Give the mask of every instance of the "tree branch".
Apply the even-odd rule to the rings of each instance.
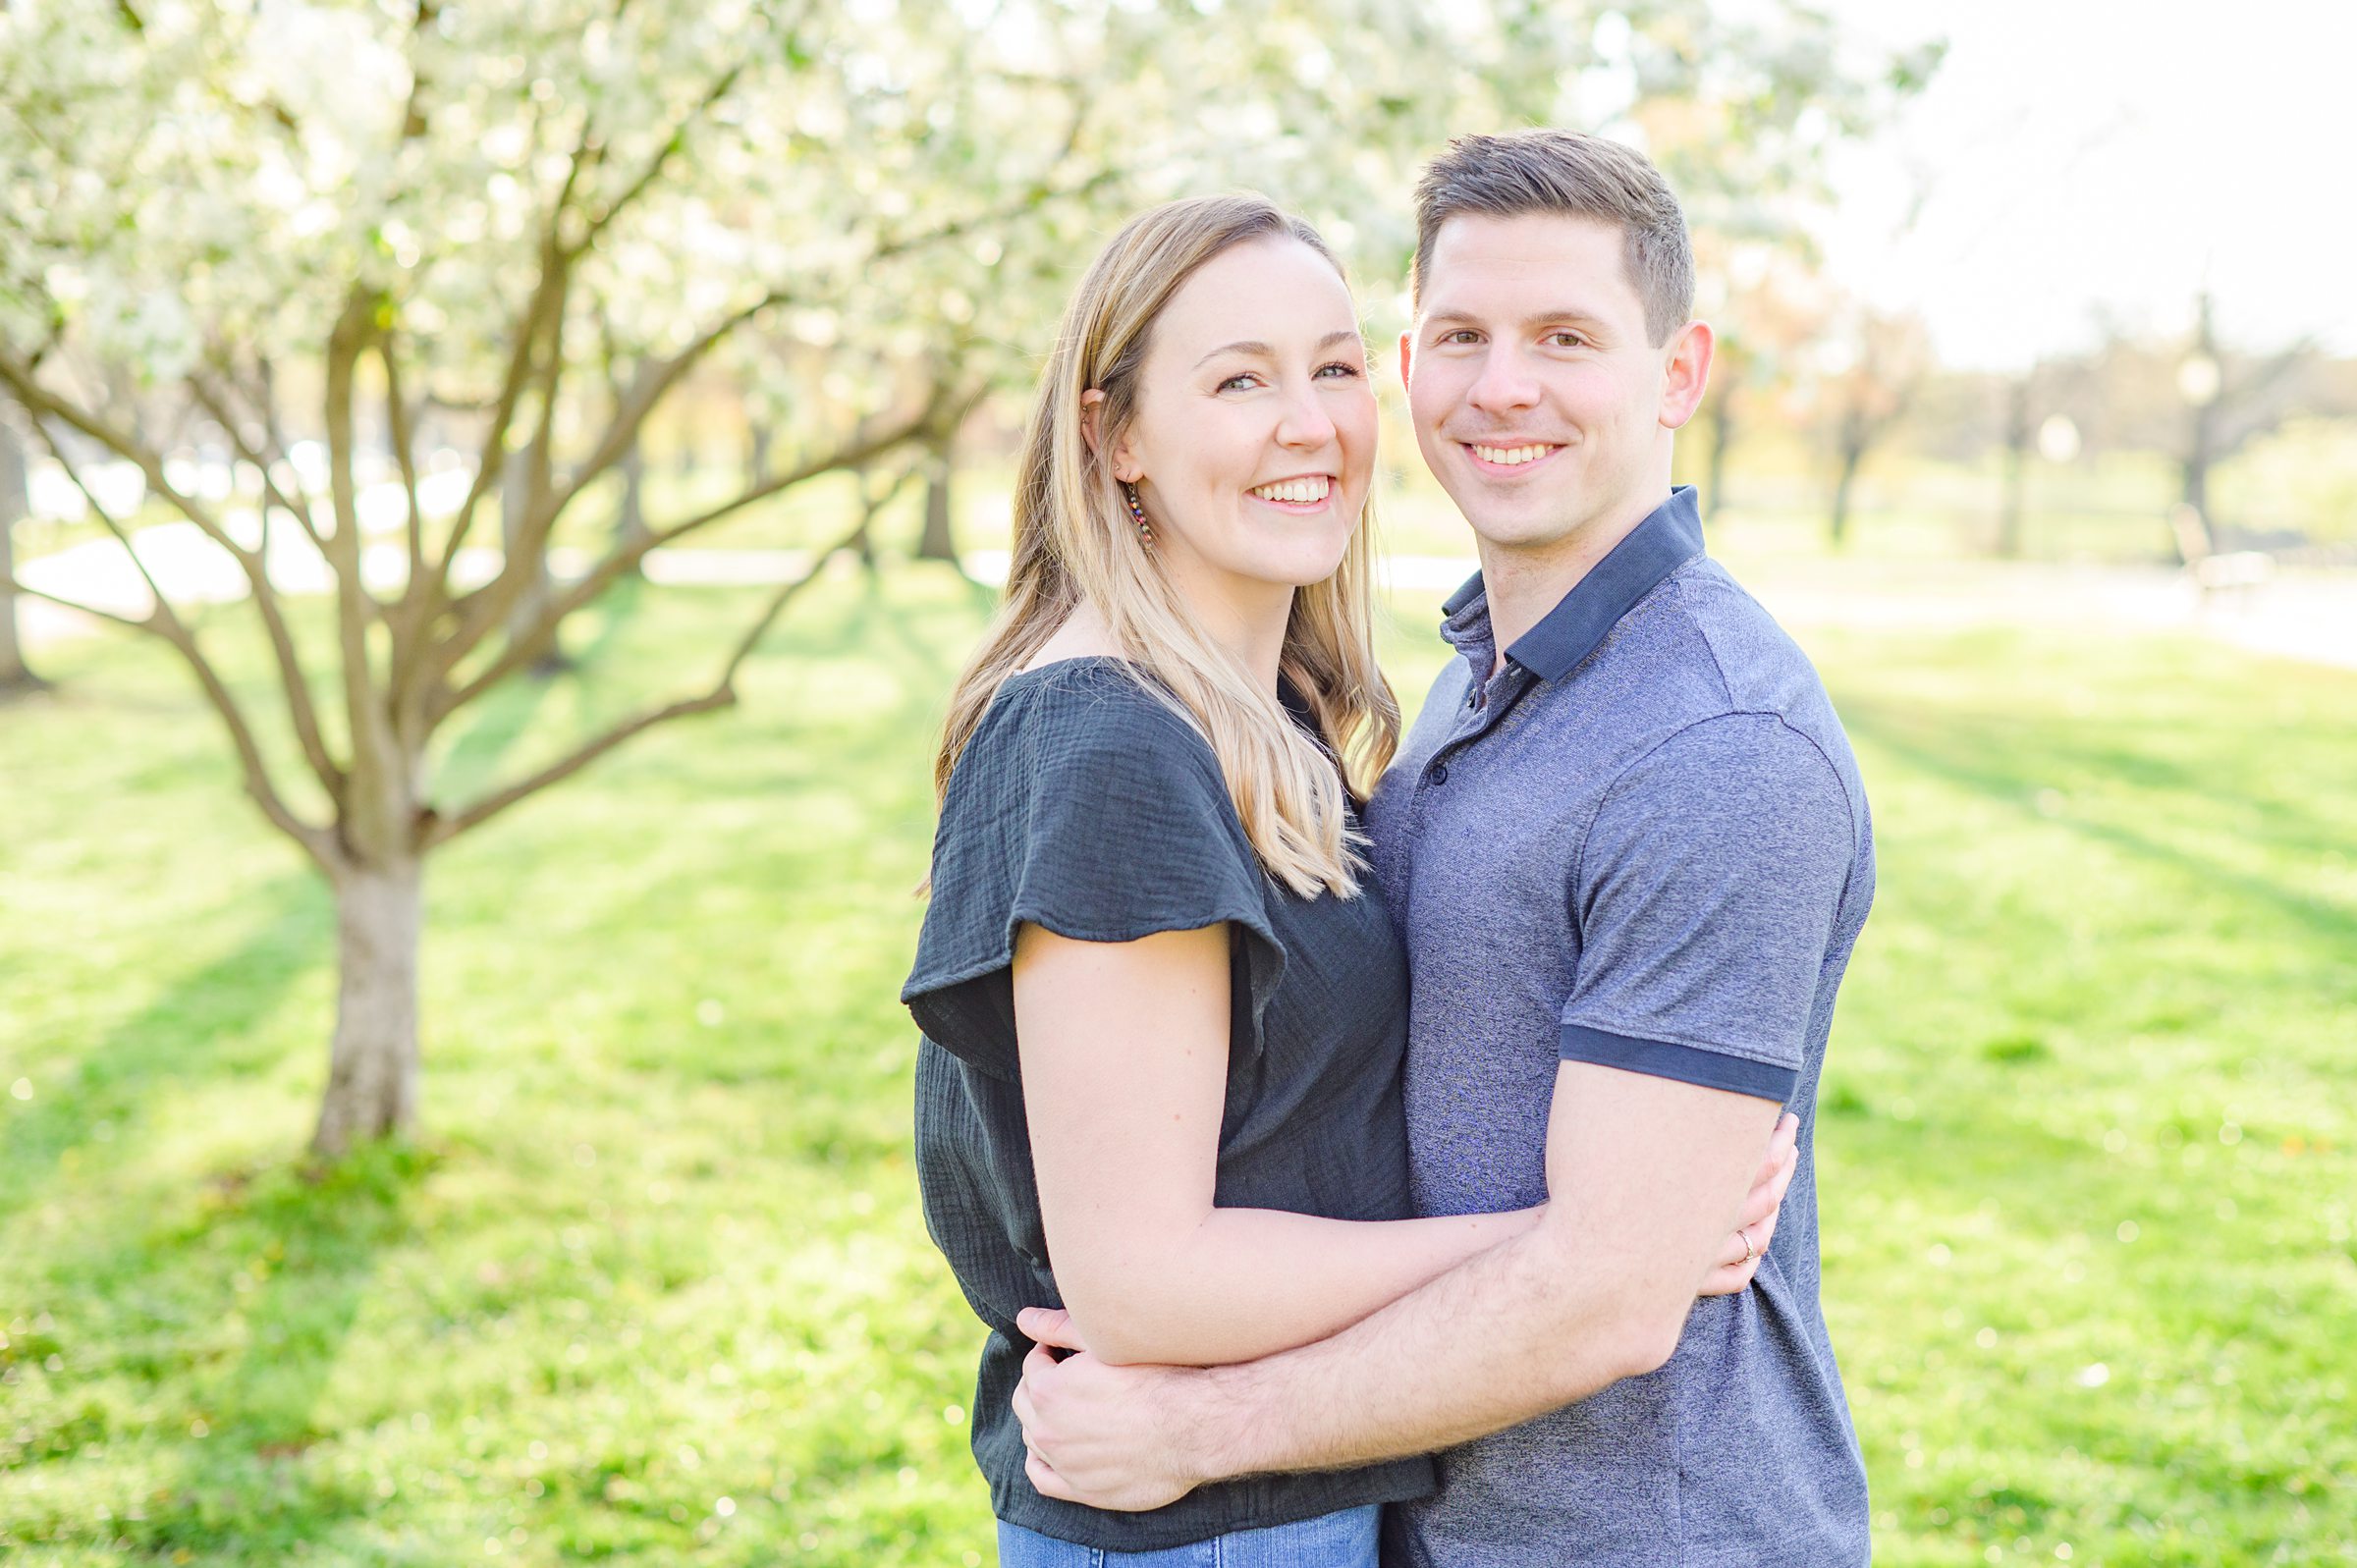
[[[40,416],[58,418],[141,468],[147,484],[237,561],[246,577],[257,613],[263,622],[289,707],[290,719],[315,777],[333,799],[341,800],[347,777],[326,749],[301,659],[261,551],[244,548],[205,509],[169,482],[160,460],[132,436],[42,389],[26,370],[0,351],[0,378],[29,412],[57,460],[124,546],[169,619],[176,622],[166,600],[131,545],[129,534],[100,505]]]
[[[235,699],[132,545],[130,531],[105,509],[50,430],[37,417],[32,421],[51,453],[82,494],[96,516],[125,549],[151,594],[155,608],[145,621],[136,621],[30,589],[37,596],[160,636],[176,648],[227,729],[240,761],[247,792],[267,819],[301,846],[325,873],[333,874],[331,839],[323,830],[301,820],[289,808],[273,783],[251,728]]]
[[[666,166],[684,148],[688,132],[695,123],[732,88],[746,67],[741,62],[723,73],[689,110],[679,121],[640,173],[596,215],[584,219],[584,231],[572,248],[576,255],[583,251],[660,178]]]
[[[327,555],[326,544],[316,527],[306,501],[289,497],[270,472],[274,460],[285,457],[283,451],[263,453],[246,439],[235,412],[219,390],[209,386],[201,376],[192,373],[188,382],[201,406],[208,410],[229,436],[241,457],[259,471],[266,499],[295,519],[325,559]],[[275,433],[271,433],[271,446],[277,448]]]
[[[162,629],[153,617],[137,619],[77,601],[33,586],[12,577],[10,584],[12,591],[33,598],[37,598],[73,611],[116,623],[129,628],[149,633],[170,641],[170,634]]]
[[[476,476],[454,518],[448,542],[434,571],[436,596],[447,600],[451,570],[481,504],[505,462],[508,430],[533,368],[533,355],[549,313],[562,311],[570,278],[570,264],[555,243],[552,215],[550,230],[542,238],[540,273],[531,297],[517,323],[515,342],[478,454]]]
[[[829,562],[853,546],[872,523],[876,509],[902,487],[897,483],[877,502],[862,509],[861,522],[819,554],[807,570],[780,587],[747,631],[739,639],[713,687],[700,696],[679,700],[633,716],[546,768],[465,808],[446,819],[437,818],[427,830],[422,843],[429,848],[472,828],[536,791],[563,780],[644,730],[672,719],[733,706],[739,700],[733,682],[747,657],[786,607],[820,575]]]
[[[682,700],[635,716],[554,764],[506,788],[481,799],[447,819],[429,814],[420,848],[429,849],[476,826],[527,796],[572,775],[641,731],[670,719],[734,705],[736,694],[724,685],[696,698]]]
[[[672,527],[619,544],[579,580],[555,595],[527,636],[515,638],[492,662],[458,690],[442,698],[433,714],[437,722],[485,692],[530,660],[530,650],[544,643],[564,618],[593,601],[652,550],[722,519],[744,508],[824,473],[861,465],[924,430],[936,412],[930,403],[922,412],[871,434],[854,437],[837,452],[756,484],[731,500]]]

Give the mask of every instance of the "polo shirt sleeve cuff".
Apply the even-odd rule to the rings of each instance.
[[[1591,1063],[1783,1103],[1787,1103],[1799,1079],[1797,1069],[1679,1044],[1622,1036],[1577,1024],[1562,1024],[1559,1054],[1562,1060]]]

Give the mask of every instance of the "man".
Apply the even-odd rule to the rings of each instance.
[[[1034,1351],[1017,1396],[1041,1490],[1106,1507],[1151,1508],[1213,1477],[1334,1466],[1443,1448],[1438,1495],[1394,1510],[1386,1558],[1434,1565],[1865,1563],[1869,1552],[1865,1476],[1819,1306],[1812,1110],[1836,989],[1873,893],[1871,829],[1854,760],[1814,670],[1772,621],[1704,552],[1693,491],[1671,488],[1672,438],[1700,404],[1712,356],[1711,328],[1691,319],[1692,256],[1676,198],[1640,154],[1582,135],[1542,132],[1455,141],[1419,182],[1414,321],[1399,350],[1422,454],[1477,534],[1482,572],[1449,601],[1444,635],[1457,649],[1370,809],[1377,874],[1411,954],[1412,1000],[1405,1090],[1414,1189],[1423,1213],[1469,1213],[1550,1202],[1542,1223],[1327,1340],[1250,1364],[1202,1370],[1120,1367]],[[1751,1290],[1694,1300],[1783,1105],[1799,1112],[1799,1167]],[[1025,1331],[1069,1344],[1060,1315],[1032,1313]]]

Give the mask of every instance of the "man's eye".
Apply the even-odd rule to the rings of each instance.
[[[1566,330],[1553,332],[1547,336],[1551,345],[1561,348],[1574,348],[1584,346],[1585,340],[1580,334]]]
[[[1454,344],[1459,345],[1475,343],[1479,335],[1470,329],[1454,329],[1445,334],[1441,341],[1446,344]]]

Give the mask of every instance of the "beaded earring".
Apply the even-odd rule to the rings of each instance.
[[[1123,489],[1127,507],[1137,529],[1142,544],[1150,550],[1154,543],[1154,536],[1140,499],[1133,484],[1124,483]]]

